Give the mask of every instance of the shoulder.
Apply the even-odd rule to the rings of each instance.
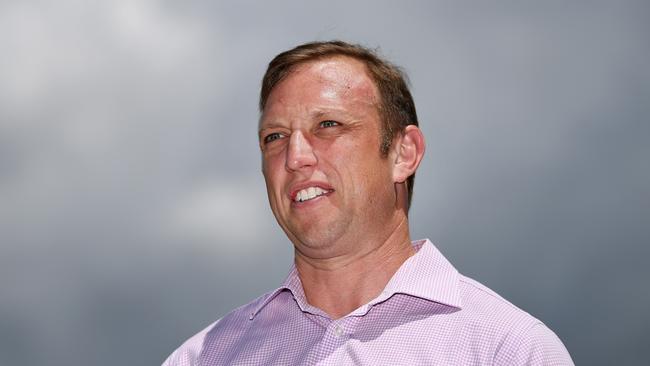
[[[178,348],[163,362],[162,366],[193,366],[198,365],[199,358],[203,350],[207,337],[216,330],[220,328],[227,327],[233,323],[232,319],[248,318],[252,312],[270,296],[273,292],[269,292],[248,303],[233,310],[222,318],[214,322],[187,340]]]
[[[481,338],[488,338],[496,347],[497,352],[494,356],[494,363],[498,365],[573,365],[571,358],[561,340],[542,322],[505,299],[492,290],[477,281],[461,275],[460,280],[460,287],[463,309],[467,323],[472,328],[470,332],[480,333]]]
[[[481,321],[488,325],[500,325],[500,328],[509,328],[513,330],[517,328],[527,328],[540,321],[536,318],[514,305],[486,286],[479,282],[466,276],[459,275],[459,290],[462,303],[462,307],[467,317],[479,317]]]
[[[198,365],[198,359],[203,347],[203,344],[206,334],[218,324],[220,320],[217,320],[204,329],[187,340],[177,349],[163,362],[162,366],[191,366]]]
[[[561,366],[574,364],[567,350],[560,339],[550,329],[540,322],[528,329],[520,339],[517,349],[509,355],[504,355],[502,364],[515,365],[554,365]]]

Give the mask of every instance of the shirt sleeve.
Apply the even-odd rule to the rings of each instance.
[[[537,323],[525,334],[512,360],[511,365],[524,365],[557,366],[574,365],[574,364],[567,350],[560,339],[547,327],[541,323]]]
[[[218,320],[213,323],[186,341],[167,358],[162,364],[162,366],[199,366],[199,357],[202,350],[205,337],[207,334],[218,322]]]

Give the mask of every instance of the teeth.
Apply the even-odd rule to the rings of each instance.
[[[302,202],[318,197],[328,192],[318,187],[310,187],[299,191],[296,195],[295,201]]]

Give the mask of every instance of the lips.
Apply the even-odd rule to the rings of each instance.
[[[301,190],[296,194],[295,201],[300,202],[302,202],[313,199],[326,193],[328,192],[324,190],[319,187],[310,187],[305,189]]]
[[[321,196],[326,195],[334,191],[329,185],[322,183],[310,182],[306,182],[299,185],[294,186],[291,191],[290,198],[293,202],[300,203],[314,199]]]

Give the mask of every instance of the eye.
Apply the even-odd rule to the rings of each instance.
[[[282,138],[283,137],[280,133],[276,132],[269,134],[263,138],[263,142],[266,144],[270,143],[271,142]]]
[[[321,127],[326,128],[338,126],[339,124],[338,122],[330,120],[325,120],[327,121],[322,121],[320,124]]]

